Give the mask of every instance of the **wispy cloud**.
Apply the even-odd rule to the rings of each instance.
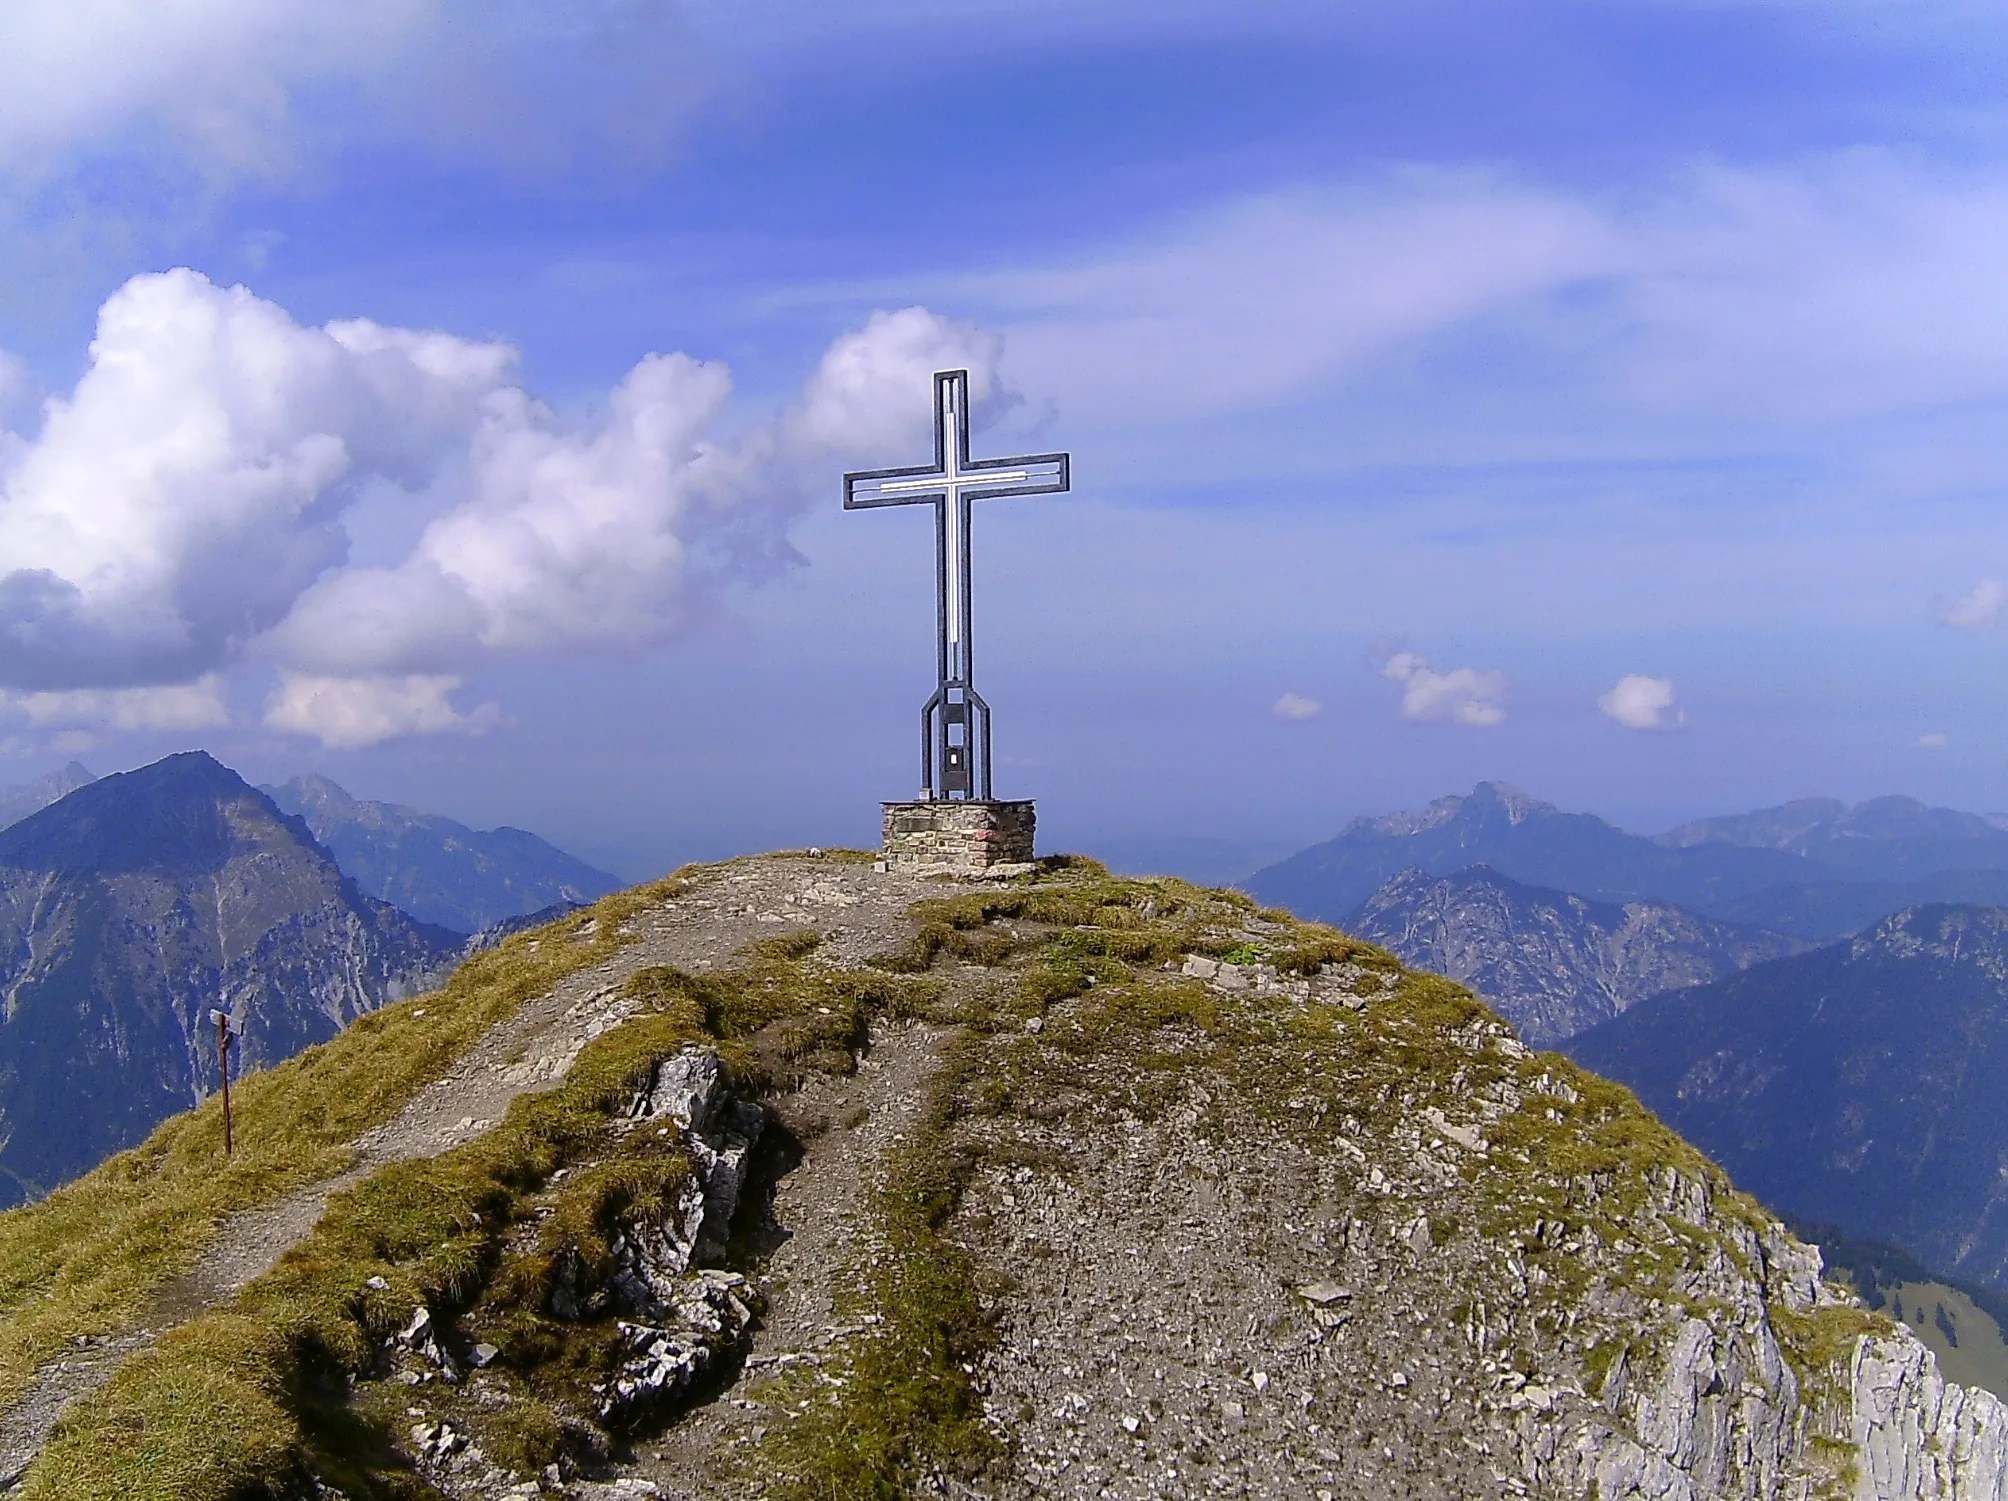
[[[1286,692],[1278,698],[1272,707],[1272,711],[1275,716],[1287,721],[1300,722],[1316,718],[1323,706],[1318,700],[1293,692]]]
[[[279,175],[344,143],[383,138],[516,168],[655,154],[685,119],[707,73],[692,34],[667,6],[589,3],[554,8],[513,0],[350,0],[336,7],[307,0],[70,0],[0,6],[0,182],[45,180],[108,158],[150,166],[200,192],[235,177]]]
[[[1759,423],[1807,426],[1971,402],[2008,402],[2008,289],[1990,248],[2008,237],[2008,171],[1940,168],[1865,148],[1779,163],[1709,164],[1611,195],[1552,185],[1527,172],[1406,168],[1336,186],[1230,199],[1162,224],[1147,238],[1078,251],[1063,260],[981,275],[943,275],[926,283],[1007,333],[1013,377],[1078,423],[1176,420],[1309,399],[1398,355],[1407,364],[1459,334],[1483,337],[1482,370],[1462,361],[1432,366],[1432,380],[1527,386],[1550,394],[1553,430],[1574,434],[1586,402],[1665,435],[1669,420],[1711,423],[1682,437],[1704,446]]]
[[[1938,611],[1938,620],[1944,625],[1971,633],[1979,633],[1992,629],[1998,624],[2004,605],[2008,605],[2008,586],[1997,580],[1988,579],[1982,581],[1969,591],[1941,605]]]

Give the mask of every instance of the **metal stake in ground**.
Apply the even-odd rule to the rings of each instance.
[[[855,509],[924,503],[935,506],[937,553],[938,687],[922,710],[922,801],[956,796],[988,802],[992,798],[990,710],[973,686],[970,542],[971,502],[980,498],[1065,492],[1070,488],[1070,456],[1064,452],[984,461],[970,459],[967,370],[935,372],[934,464],[849,473],[844,476],[844,508]]]
[[[233,1154],[233,1140],[228,1059],[232,1040],[241,1033],[241,1022],[229,1013],[219,1009],[211,1009],[210,1018],[218,1027],[219,1049],[219,1066],[225,1134],[226,1157]]]

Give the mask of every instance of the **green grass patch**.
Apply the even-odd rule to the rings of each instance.
[[[461,965],[442,990],[362,1016],[339,1036],[233,1085],[235,1156],[223,1159],[220,1102],[215,1100],[162,1124],[147,1140],[37,1203],[0,1214],[0,1405],[17,1401],[36,1368],[80,1336],[106,1334],[144,1321],[153,1294],[193,1265],[224,1216],[271,1202],[296,1188],[340,1171],[350,1159],[345,1144],[384,1121],[450,1068],[485,1032],[568,975],[611,958],[625,942],[619,927],[639,910],[674,895],[682,884],[675,878],[613,895],[546,927],[517,935]]]
[[[559,1283],[596,1290],[609,1270],[618,1230],[661,1223],[691,1170],[675,1133],[623,1122],[629,1104],[659,1063],[695,1041],[718,1047],[745,1092],[785,1079],[787,1062],[848,1069],[855,1059],[826,1056],[861,1038],[868,1018],[916,1014],[939,1001],[946,987],[929,977],[831,970],[812,963],[813,935],[788,935],[756,945],[743,968],[698,976],[662,966],[638,971],[625,988],[648,1009],[585,1047],[558,1089],[519,1097],[492,1132],[440,1156],[391,1166],[333,1199],[316,1229],[231,1305],[195,1319],[134,1359],[63,1422],[27,1478],[23,1495],[36,1501],[130,1497],[138,1501],[234,1501],[275,1478],[313,1472],[359,1499],[430,1495],[394,1455],[393,1421],[348,1398],[419,1303],[503,1351],[490,1376],[516,1382],[520,1400],[499,1414],[468,1415],[493,1457],[545,1454],[562,1437],[561,1416],[581,1411],[618,1356],[615,1311],[601,1299],[561,1317],[552,1296]]]
[[[559,1089],[518,1098],[495,1131],[438,1157],[393,1165],[334,1198],[315,1230],[232,1304],[198,1317],[138,1355],[66,1417],[25,1479],[22,1495],[40,1501],[227,1501],[308,1467],[359,1498],[408,1494],[412,1476],[367,1461],[390,1448],[383,1433],[356,1433],[346,1399],[347,1383],[368,1374],[384,1343],[423,1302],[441,1319],[473,1303],[501,1262],[505,1239],[554,1172],[587,1157],[605,1155],[613,1123],[660,1062],[705,1033],[692,1007],[675,1005],[631,1020],[588,1045]],[[626,1212],[647,1213],[688,1170],[678,1154],[648,1151],[653,1136],[586,1171],[542,1249],[548,1262],[567,1234],[575,1251],[603,1256],[612,1224]]]

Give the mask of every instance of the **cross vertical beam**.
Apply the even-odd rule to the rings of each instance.
[[[849,473],[844,476],[844,508],[859,509],[926,503],[935,507],[938,642],[936,690],[921,711],[922,801],[946,796],[988,801],[992,798],[991,710],[974,688],[971,541],[972,502],[979,499],[1064,492],[1070,489],[1070,456],[1063,452],[979,461],[970,457],[968,371],[956,370],[934,373],[934,464]]]

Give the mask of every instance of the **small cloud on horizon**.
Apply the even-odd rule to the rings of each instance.
[[[1677,707],[1674,685],[1668,679],[1632,674],[1622,678],[1596,701],[1602,714],[1626,729],[1643,732],[1665,732],[1684,728],[1687,722],[1685,712]]]
[[[1317,700],[1292,692],[1284,692],[1272,707],[1272,712],[1278,717],[1287,721],[1302,722],[1314,718],[1321,712],[1322,704]]]
[[[1949,745],[1949,736],[1943,732],[1929,732],[1919,737],[1914,743],[1914,748],[1930,751],[1944,751]]]
[[[1476,727],[1494,727],[1507,718],[1502,701],[1506,687],[1504,675],[1496,669],[1483,671],[1466,667],[1438,673],[1427,659],[1413,652],[1397,651],[1380,668],[1382,675],[1404,687],[1401,709],[1402,717],[1419,722],[1450,722]]]
[[[1939,623],[1955,629],[1975,634],[1994,628],[1999,621],[2004,604],[2008,604],[2008,586],[1999,580],[1985,579],[1969,591],[1942,605],[1937,612]]]

